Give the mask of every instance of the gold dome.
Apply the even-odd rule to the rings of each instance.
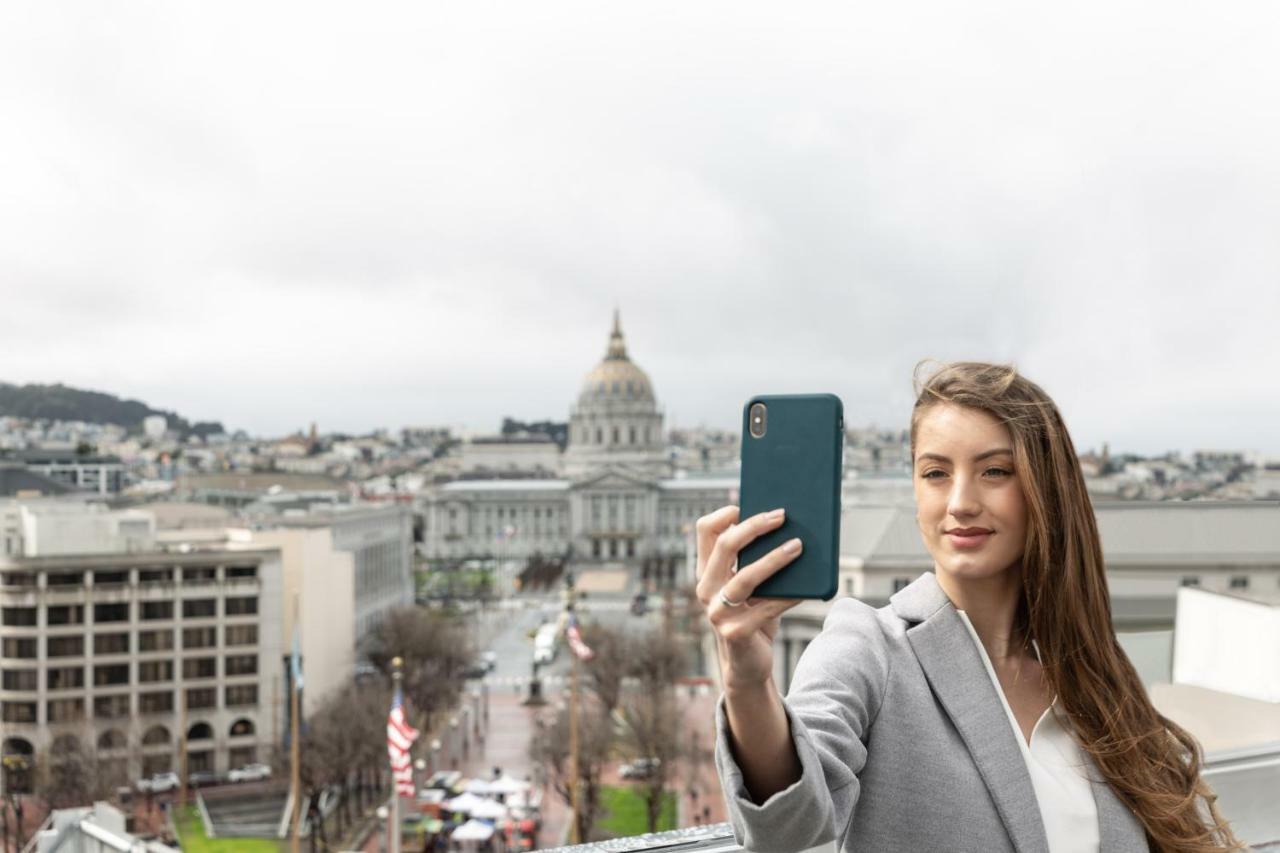
[[[614,322],[606,355],[603,361],[587,374],[584,379],[579,402],[615,400],[651,402],[655,399],[650,381],[646,374],[628,358],[622,333],[618,313],[615,309]]]

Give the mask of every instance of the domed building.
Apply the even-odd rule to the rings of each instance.
[[[564,459],[564,474],[572,479],[593,475],[605,466],[656,476],[667,472],[668,467],[664,459],[663,415],[658,407],[650,378],[628,356],[621,329],[619,313],[615,311],[613,327],[604,359],[585,376],[576,405],[571,408],[569,422],[569,440]]]
[[[638,568],[644,561],[657,558],[684,564],[692,546],[692,527],[697,518],[729,502],[738,485],[737,477],[685,478],[673,473],[666,457],[664,419],[649,376],[629,357],[616,311],[604,358],[585,375],[578,398],[570,408],[567,446],[562,456],[559,479],[458,480],[428,489],[423,496],[424,546],[427,558],[495,557],[501,560],[523,559],[538,554],[549,557],[567,555],[573,563]]]

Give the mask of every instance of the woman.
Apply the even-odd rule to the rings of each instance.
[[[912,413],[910,437],[918,526],[935,566],[876,610],[853,598],[839,599],[799,661],[785,701],[773,682],[772,642],[782,614],[798,601],[750,597],[757,584],[795,558],[804,544],[795,538],[751,565],[735,568],[738,550],[756,537],[785,523],[785,508],[739,521],[736,507],[728,506],[698,520],[698,592],[717,640],[724,693],[717,706],[717,764],[736,839],[754,853],[800,850],[835,839],[845,851],[944,850],[1064,853],[1144,850],[1205,851],[1240,849],[1200,776],[1202,754],[1193,736],[1156,712],[1114,634],[1098,531],[1076,454],[1059,411],[1043,390],[1007,366],[965,362],[945,365],[921,387]]]

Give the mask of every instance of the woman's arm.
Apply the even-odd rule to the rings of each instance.
[[[782,701],[772,680],[763,684],[725,690],[725,710],[728,723],[729,742],[735,759],[742,772],[745,785],[755,803],[763,803],[774,794],[791,786],[801,778],[801,766]]]

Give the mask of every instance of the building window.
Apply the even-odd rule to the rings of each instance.
[[[51,587],[83,586],[84,577],[82,573],[51,573],[46,574],[46,586]]]
[[[182,670],[184,679],[200,679],[213,678],[217,677],[216,664],[216,658],[197,658],[184,660]]]
[[[15,723],[35,723],[37,705],[33,702],[4,702],[1,715],[4,722]]]
[[[33,638],[5,638],[0,646],[3,652],[3,657],[15,659],[35,659],[37,655],[37,640]]]
[[[37,609],[33,607],[5,607],[0,614],[3,624],[8,627],[35,627],[37,623]]]
[[[256,747],[251,746],[249,747],[238,747],[230,749],[228,753],[230,766],[235,767],[241,767],[256,762]]]
[[[1249,589],[1249,576],[1239,575],[1230,577],[1229,586],[1230,589]]]
[[[217,599],[191,599],[182,602],[182,610],[184,618],[208,618],[215,617],[217,612]]]
[[[226,569],[226,577],[229,579],[251,579],[257,577],[257,566],[231,566]]]
[[[1180,581],[1180,586],[1185,587],[1200,587],[1200,578],[1197,576],[1183,576]]]
[[[35,574],[28,572],[5,572],[0,574],[0,585],[13,588],[30,588],[36,585]]]
[[[174,663],[171,659],[161,661],[152,661],[140,662],[138,665],[139,681],[143,683],[173,681]]]
[[[128,571],[95,571],[93,577],[93,582],[95,587],[113,586],[121,586],[127,584],[128,580]]]
[[[94,635],[94,654],[120,654],[129,652],[129,635],[125,633],[114,633]]]
[[[163,569],[159,570],[139,570],[139,585],[149,585],[167,583],[172,583],[174,577],[174,573],[172,569]]]
[[[166,651],[174,648],[174,635],[172,630],[164,630],[162,631],[144,631],[139,633],[139,652],[145,652]]]
[[[192,628],[184,629],[182,633],[183,637],[182,643],[184,649],[211,648],[217,646],[217,630],[213,627],[205,627],[203,628]]]
[[[47,653],[49,657],[65,657],[82,656],[84,652],[84,636],[70,636],[68,637],[50,637],[47,641]]]
[[[633,426],[629,428],[629,443],[633,445],[637,443],[637,429]]]
[[[199,583],[211,583],[216,582],[217,576],[217,570],[213,567],[189,567],[182,570],[182,579],[184,583],[192,584]]]
[[[38,690],[37,681],[37,670],[4,670],[0,683],[4,690],[23,691],[34,691]]]
[[[94,667],[94,686],[104,686],[125,685],[129,684],[129,664],[114,664]]]
[[[119,603],[102,603],[94,605],[94,619],[96,623],[126,622],[130,619],[129,602]]]
[[[225,703],[227,707],[236,707],[257,705],[257,685],[236,685],[225,688]]]
[[[595,444],[603,444],[603,432],[601,427],[597,427],[595,433]]]
[[[910,578],[902,578],[900,577],[893,580],[893,592],[895,593],[907,587],[911,582]]]
[[[163,691],[165,692],[142,693],[139,698],[139,708],[141,714],[171,713],[174,709],[174,699],[172,691]]]
[[[187,708],[192,710],[201,709],[209,709],[216,708],[217,700],[217,692],[216,688],[200,688],[196,689],[190,689],[186,691]]]
[[[258,668],[258,659],[256,655],[232,655],[225,658],[225,674],[229,676],[250,675],[257,674]]]
[[[225,599],[225,611],[227,616],[255,615],[258,611],[258,601],[256,597],[237,597]]]
[[[65,606],[48,606],[46,616],[47,624],[51,626],[66,625],[78,625],[84,623],[84,609],[82,605],[69,605]]]
[[[100,719],[120,719],[130,716],[130,699],[127,695],[95,696],[94,701],[94,717]]]
[[[53,723],[71,722],[83,720],[85,708],[83,697],[66,699],[49,700],[46,705],[47,717],[48,722]]]
[[[172,620],[174,611],[174,605],[172,601],[155,601],[151,602],[143,602],[142,606],[141,619],[145,621],[166,620]]]
[[[258,629],[256,625],[230,625],[225,628],[225,645],[230,646],[236,646],[253,645],[257,643],[258,635]]]
[[[620,444],[619,427],[613,426],[611,429],[611,443],[614,445]]]

